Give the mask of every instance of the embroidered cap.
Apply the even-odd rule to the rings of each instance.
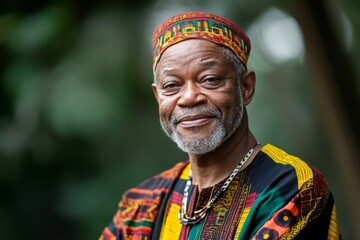
[[[169,47],[175,44],[188,39],[204,39],[227,47],[232,50],[246,67],[248,58],[250,53],[251,45],[250,41],[246,34],[232,21],[226,18],[213,14],[205,12],[188,12],[176,15],[166,20],[155,29],[153,39],[153,46],[154,50],[153,57],[153,69],[155,70],[157,64],[163,52]]]

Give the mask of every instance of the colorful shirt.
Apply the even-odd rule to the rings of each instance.
[[[266,144],[247,167],[238,173],[228,187],[209,210],[205,218],[197,224],[190,226],[184,226],[178,221],[178,217],[186,181],[191,167],[188,161],[180,163],[171,169],[142,183],[136,188],[130,189],[125,193],[111,224],[105,228],[99,240],[128,239],[267,239],[341,239],[333,196],[326,181],[319,171],[310,167],[300,159],[290,155],[272,145]],[[202,208],[222,184],[221,182],[212,187],[206,188],[199,192],[197,186],[192,185],[190,189],[189,208],[189,214],[195,210]]]

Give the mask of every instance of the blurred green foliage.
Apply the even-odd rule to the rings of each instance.
[[[256,25],[264,14],[275,9],[290,18],[287,5],[275,0],[263,2],[257,1],[145,1],[30,1],[1,1],[0,6],[0,182],[2,196],[0,200],[0,234],[2,239],[96,239],[104,227],[110,221],[124,190],[186,158],[163,134],[158,123],[157,106],[151,90],[152,76],[152,32],[156,24],[173,14],[187,10],[202,10],[223,14],[239,23],[241,27],[252,32],[254,54],[250,58],[250,67],[257,72],[258,86],[254,101],[249,109],[251,126],[261,143],[271,142],[303,158],[320,169],[328,179],[334,191],[345,236],[352,231],[346,217],[347,211],[342,200],[341,189],[324,134],[321,121],[317,111],[303,50],[295,57],[285,62],[277,62],[262,53],[261,36],[256,35]],[[337,4],[350,24],[351,32],[349,46],[356,66],[360,66],[360,58],[354,53],[359,51],[359,32],[354,28],[359,26],[358,1],[347,0]]]

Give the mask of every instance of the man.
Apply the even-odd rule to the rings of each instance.
[[[161,24],[154,32],[154,81],[152,88],[159,106],[160,123],[165,133],[184,151],[188,153],[189,159],[127,191],[124,195],[111,224],[104,229],[100,239],[307,239],[341,239],[337,221],[334,200],[324,177],[315,169],[310,167],[301,160],[269,144],[261,146],[249,129],[246,107],[251,101],[255,90],[255,73],[247,69],[247,62],[250,51],[250,41],[238,26],[228,19],[213,14],[201,12],[190,12],[174,16]]]

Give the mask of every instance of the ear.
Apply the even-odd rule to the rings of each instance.
[[[251,101],[254,95],[255,91],[255,89],[256,77],[254,72],[249,70],[249,71],[246,72],[241,79],[240,85],[243,96],[243,102],[246,107]]]
[[[158,93],[157,84],[156,83],[152,83],[152,89],[155,97],[159,105],[159,100]]]

